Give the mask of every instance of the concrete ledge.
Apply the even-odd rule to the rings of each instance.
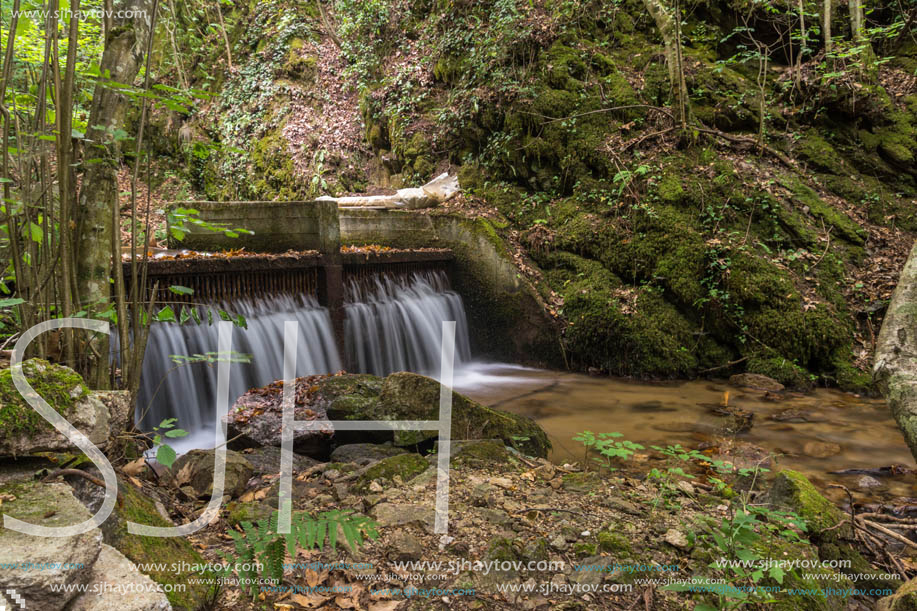
[[[199,202],[188,201],[171,203],[170,210],[177,208],[188,208],[197,210],[201,220],[230,229],[242,228],[254,232],[254,235],[245,235],[244,239],[228,237],[223,232],[214,232],[191,225],[181,241],[170,239],[174,247],[208,251],[237,248],[243,243],[248,249],[260,252],[284,252],[288,250],[316,250],[323,253],[335,253],[340,243],[340,231],[336,204],[332,201],[255,201]]]

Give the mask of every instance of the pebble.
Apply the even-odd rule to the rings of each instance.
[[[678,530],[673,528],[668,530],[664,535],[664,541],[677,548],[682,549],[687,549],[692,547],[685,534]]]
[[[877,479],[871,476],[867,475],[862,475],[857,481],[857,488],[868,489],[882,487],[882,483]]]
[[[370,492],[373,492],[378,493],[383,491],[383,487],[376,481],[372,481],[369,485],[368,488]]]
[[[841,446],[835,443],[822,442],[818,441],[811,441],[804,444],[803,453],[808,456],[815,458],[825,458],[837,455],[841,452]]]
[[[693,496],[695,493],[695,489],[692,484],[683,480],[679,480],[676,485],[677,489],[683,493],[689,496]]]
[[[567,548],[567,542],[562,534],[558,534],[555,538],[550,541],[550,545],[555,549],[562,551]]]

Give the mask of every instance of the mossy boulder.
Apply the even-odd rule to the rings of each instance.
[[[879,600],[876,606],[876,611],[917,611],[917,578],[913,578],[900,587],[893,595],[885,597]]]
[[[372,376],[335,376],[321,383],[316,395],[327,406],[329,419],[358,420],[439,420],[440,383],[430,378],[409,372],[398,372],[381,380]],[[514,443],[523,451],[535,456],[546,457],[551,445],[544,431],[532,420],[526,417],[485,407],[458,393],[452,392],[452,437],[456,439],[500,439],[507,443]],[[393,432],[394,446],[410,446],[435,437],[437,431],[423,431],[406,430]]]
[[[105,541],[135,563],[162,567],[151,570],[148,574],[154,581],[165,586],[182,584],[183,588],[171,588],[167,595],[173,609],[193,611],[210,607],[218,591],[216,575],[207,571],[196,571],[193,567],[202,567],[208,563],[184,537],[149,537],[127,533],[127,521],[153,526],[174,526],[159,515],[152,501],[131,485],[123,483],[118,486],[124,503],[116,509],[102,527]]]
[[[818,549],[819,559],[823,561],[839,561],[839,564],[850,564],[837,569],[846,574],[871,575],[881,573],[872,567],[851,543],[853,539],[852,527],[841,510],[820,494],[804,475],[792,470],[783,470],[778,472],[764,500],[774,508],[793,512],[803,519],[807,526],[807,534],[810,540]],[[898,586],[901,582],[897,580],[890,581],[878,579],[860,578],[858,582],[859,587],[885,588]]]
[[[415,453],[406,453],[384,459],[368,467],[357,479],[353,487],[353,491],[361,493],[366,491],[370,483],[377,480],[392,482],[397,475],[402,481],[406,482],[423,472],[431,466],[427,460]]]
[[[84,434],[96,445],[104,445],[108,441],[110,429],[109,409],[103,402],[89,391],[79,374],[65,366],[53,364],[41,359],[31,359],[22,363],[22,371],[31,386],[53,409]],[[0,440],[0,455],[15,456],[41,452],[69,451],[75,447],[70,441],[28,405],[14,385],[10,368],[0,371],[0,428],[4,433]]]

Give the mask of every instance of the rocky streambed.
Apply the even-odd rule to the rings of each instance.
[[[864,521],[911,525],[911,514],[855,516],[829,502],[799,472],[779,470],[765,459],[742,471],[731,461],[695,453],[655,453],[638,463],[614,458],[599,465],[591,459],[560,465],[548,461],[549,439],[531,419],[486,407],[456,393],[453,398],[452,445],[447,534],[435,531],[437,441],[430,431],[310,433],[297,439],[293,468],[293,515],[316,518],[336,512],[365,517],[361,546],[346,532],[318,547],[298,543],[280,551],[279,580],[242,584],[243,571],[220,573],[218,565],[239,556],[239,540],[261,540],[252,528],[269,531],[280,488],[279,384],[250,391],[236,402],[228,418],[227,486],[222,505],[202,530],[183,538],[150,538],[126,533],[125,520],[154,525],[184,524],[201,515],[212,491],[213,449],[188,452],[167,470],[138,455],[137,438],[116,432],[106,450],[119,475],[120,500],[110,520],[78,541],[29,540],[7,529],[0,531],[0,562],[72,561],[80,570],[22,571],[0,566],[0,586],[44,595],[54,583],[72,584],[148,580],[173,590],[146,598],[58,596],[48,608],[61,609],[432,609],[678,609],[742,602],[738,588],[769,588],[770,592],[747,602],[769,600],[779,609],[908,609],[916,603],[904,582],[915,564],[909,528],[867,534],[881,545],[863,543]],[[400,372],[384,379],[354,374],[297,379],[296,418],[436,420],[440,384],[425,377]],[[59,452],[2,461],[2,510],[39,524],[76,523],[98,507],[102,490],[90,480],[99,474],[79,454]],[[739,573],[712,563],[721,558],[780,563],[787,570]],[[84,471],[89,477],[56,471],[63,467]],[[53,484],[40,481],[58,472]],[[897,598],[876,595],[898,590]],[[106,566],[141,568],[128,572]]]

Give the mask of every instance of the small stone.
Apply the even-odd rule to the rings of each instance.
[[[877,479],[871,476],[867,475],[862,475],[857,481],[857,487],[863,489],[869,489],[882,487],[882,483]]]
[[[565,538],[562,534],[557,534],[550,542],[551,547],[559,551],[562,551],[566,549],[568,544]]]
[[[334,469],[329,469],[324,472],[325,477],[331,480],[336,479],[341,476],[341,471]]]
[[[695,495],[695,489],[692,484],[684,480],[677,481],[676,488],[686,495],[691,496]]]
[[[509,490],[513,488],[513,484],[511,480],[507,478],[499,477],[495,477],[490,480],[490,483],[496,486],[504,489]]]
[[[685,534],[678,530],[673,528],[668,530],[664,535],[664,541],[669,544],[679,549],[687,549],[692,547]]]
[[[383,491],[383,487],[376,481],[373,481],[369,484],[368,489],[369,491],[374,493],[378,493]]]
[[[555,585],[562,585],[567,583],[567,578],[561,573],[557,573],[551,578],[551,583]]]
[[[411,561],[418,560],[423,553],[423,546],[419,539],[413,535],[404,531],[397,531],[392,538],[391,544],[395,551],[394,557],[400,561]]]
[[[784,390],[784,386],[772,378],[760,374],[748,373],[737,374],[730,377],[729,381],[731,385],[741,387],[746,387],[764,391],[779,392]]]
[[[804,444],[803,453],[808,456],[814,458],[826,458],[837,455],[841,452],[841,446],[835,443],[815,441],[811,441]]]
[[[589,537],[591,534],[592,533],[588,530],[584,530],[579,534],[583,537]]]

